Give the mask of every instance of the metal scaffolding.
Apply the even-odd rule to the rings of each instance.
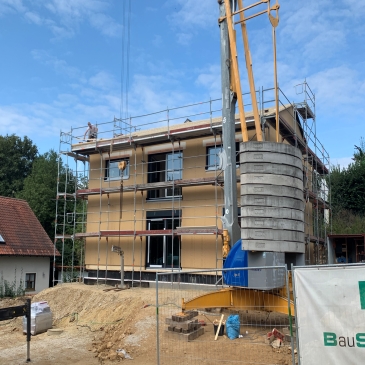
[[[207,164],[199,164],[195,161],[207,160],[208,155],[183,154],[182,161],[188,166],[190,178],[184,180],[173,166],[173,179],[166,181],[148,181],[151,166],[145,149],[164,143],[169,143],[174,156],[186,140],[203,137],[210,138],[212,147],[216,150],[222,144],[221,99],[211,100],[124,119],[114,118],[111,122],[97,123],[98,135],[97,139],[85,142],[83,138],[84,127],[74,128],[69,132],[61,132],[59,150],[59,174],[57,182],[55,233],[54,244],[61,254],[60,261],[54,264],[53,283],[76,280],[84,277],[86,239],[93,237],[97,239],[96,281],[106,282],[111,271],[118,270],[109,264],[110,239],[120,241],[127,236],[132,238],[132,263],[129,274],[131,282],[141,284],[144,267],[142,263],[142,242],[144,237],[169,236],[173,242],[175,237],[181,246],[181,235],[209,235],[215,243],[215,269],[222,268],[221,247],[221,237],[223,233],[220,223],[224,205],[223,172],[218,169],[218,158],[215,159],[215,165],[208,176],[202,177],[201,171],[207,171]],[[300,87],[298,94],[305,97],[301,102],[291,102],[279,88],[280,134],[282,139],[300,149],[303,155],[304,177],[304,198],[306,202],[306,263],[315,264],[326,263],[327,253],[326,241],[330,204],[326,178],[329,174],[329,155],[316,137],[315,98],[306,81]],[[146,225],[148,219],[145,208],[154,191],[172,192],[168,200],[172,214],[170,228],[150,230]],[[103,164],[103,156],[112,156],[115,151],[128,150],[133,151],[129,161],[127,180],[121,179],[118,186],[110,179],[106,179],[106,168]],[[264,139],[269,125],[275,129],[276,117],[274,89],[262,89],[256,93]],[[210,213],[203,217],[194,215],[194,204],[181,198],[179,191],[193,187],[209,187],[211,196],[203,208]],[[246,122],[249,129],[254,126],[253,112],[246,112]],[[181,225],[181,214],[182,208],[191,213],[183,217],[185,225]],[[195,222],[203,219],[213,224],[196,226]],[[140,250],[139,265],[134,265],[137,249]],[[100,156],[100,162],[92,161],[92,156]],[[93,213],[90,209],[90,203],[97,207]],[[71,250],[71,259],[65,263],[65,257],[70,257],[69,250]],[[119,194],[119,204],[114,197]],[[105,256],[105,263],[101,261],[101,256]],[[105,254],[100,251],[105,245]],[[288,115],[281,118],[283,111]],[[177,270],[172,264],[171,271]],[[239,119],[235,122],[239,129]],[[90,231],[91,226],[98,228]],[[77,250],[77,262],[74,256]],[[248,103],[246,110],[251,108]]]

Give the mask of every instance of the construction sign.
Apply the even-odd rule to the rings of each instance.
[[[294,285],[296,304],[296,320],[299,350],[300,365],[326,364],[337,365],[363,363],[365,352],[365,265],[351,265],[315,266],[294,268]]]

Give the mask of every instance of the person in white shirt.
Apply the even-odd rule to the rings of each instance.
[[[84,136],[84,140],[87,134],[88,134],[88,142],[91,139],[96,139],[97,137],[98,128],[90,123],[89,121],[88,124],[88,128],[85,133]]]

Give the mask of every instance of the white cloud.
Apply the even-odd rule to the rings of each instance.
[[[365,3],[364,1],[354,0],[343,0],[345,5],[348,6],[352,17],[362,17],[362,19],[365,15]]]
[[[167,16],[171,27],[176,33],[178,43],[184,45],[188,45],[193,37],[199,35],[199,30],[204,29],[208,29],[216,26],[219,15],[219,7],[217,1],[207,0],[179,0],[172,2],[167,2],[168,6],[174,7],[174,11]]]
[[[105,71],[101,71],[89,78],[89,85],[93,87],[98,89],[105,90],[116,89],[117,87],[117,83],[115,79],[114,79],[112,75]]]
[[[166,78],[161,75],[151,75],[149,76],[140,74],[134,76],[131,91],[131,96],[130,100],[139,100],[138,104],[133,104],[133,109],[143,112],[148,112],[162,110],[166,109],[167,106],[175,106],[180,105],[180,102],[183,98],[183,92],[179,92],[176,86],[174,80]],[[132,96],[140,95],[136,99]]]
[[[177,33],[177,42],[182,45],[184,45],[184,46],[189,44],[191,40],[193,35],[190,33]]]
[[[59,94],[57,100],[54,101],[54,105],[61,108],[64,107],[68,107],[71,105],[77,104],[79,101],[79,96],[74,94],[66,93],[64,94]]]
[[[17,110],[17,108],[11,107],[0,107],[0,124],[3,134],[10,134],[27,135],[33,128],[38,129],[37,125],[42,123],[36,121],[35,118],[30,117],[24,114]]]
[[[26,7],[23,4],[22,0],[0,0],[0,16],[2,16],[9,13],[23,12],[26,11]]]
[[[171,22],[172,26],[176,26],[182,29],[193,28],[199,27],[200,28],[205,28],[214,26],[217,24],[217,20],[219,16],[219,7],[217,1],[205,0],[176,0],[173,5],[178,7],[180,9],[173,12],[169,17],[169,21]]]
[[[362,19],[365,15],[365,4],[363,1],[351,0],[339,0],[335,1],[323,0],[319,1],[315,0],[309,0],[305,2],[289,2],[281,7],[280,13],[281,19],[278,29],[278,38],[280,48],[290,52],[299,52],[299,56],[303,55],[302,65],[307,65],[320,60],[324,61],[337,59],[342,57],[348,46],[348,43],[352,41],[355,33],[360,33],[365,32],[365,24]],[[296,55],[298,60],[301,58]]]
[[[49,54],[46,50],[38,50],[34,49],[31,53],[34,59],[45,65],[51,66],[56,72],[60,74],[64,74],[71,78],[76,78],[80,79],[82,75],[80,70],[78,68],[68,65],[66,61],[58,58]]]
[[[111,37],[118,36],[121,32],[122,26],[115,22],[111,17],[101,13],[96,13],[98,14],[90,14],[89,19],[90,24],[97,29],[103,34]]]
[[[324,29],[323,31],[319,31],[314,37],[306,42],[304,48],[303,52],[303,56],[307,58],[307,61],[314,62],[325,58],[327,59],[335,54],[345,46],[346,42],[346,36],[344,31],[340,29]]]
[[[217,97],[221,97],[221,69],[220,65],[210,65],[207,69],[201,72],[196,79],[196,83],[198,86],[202,86],[208,90],[210,96],[214,98]]]
[[[99,0],[52,0],[45,4],[45,7],[59,19],[60,23],[69,29],[77,28],[82,22],[87,21],[95,28],[105,35],[110,36],[116,36],[120,34],[121,26],[111,17],[105,14],[104,12],[108,7],[108,2]]]
[[[47,104],[43,103],[28,103],[16,104],[9,106],[0,106],[0,129],[3,134],[10,134],[14,133],[20,136],[26,135],[34,141],[39,146],[42,153],[51,148],[58,150],[59,136],[59,131],[62,129],[65,133],[72,128],[86,126],[87,121],[110,122],[118,106],[117,100],[112,93],[107,93],[104,91],[100,93],[94,91],[90,99],[85,98],[81,98],[82,92],[76,92],[75,94],[67,93],[59,94],[53,101]],[[84,131],[81,127],[82,133],[78,129],[73,133],[83,135]],[[101,133],[104,131],[101,127]]]
[[[30,11],[26,11],[24,15],[26,19],[33,23],[37,25],[43,25],[43,19],[37,13]]]
[[[318,103],[318,107],[322,108],[335,114],[340,111],[343,114],[356,112],[356,106],[362,104],[365,97],[365,79],[354,70],[346,66],[342,66],[331,68],[312,74],[307,80],[315,92]]]
[[[61,19],[63,23],[67,23],[72,24],[81,20],[86,16],[90,14],[102,12],[106,7],[107,3],[103,1],[93,0],[50,0],[44,3],[44,7],[48,9],[52,13],[56,15]]]
[[[343,157],[341,158],[333,158],[331,161],[331,165],[335,166],[339,166],[341,169],[345,169],[349,166],[348,165],[354,162],[352,158],[353,157]]]
[[[161,44],[163,44],[161,35],[154,35],[152,42],[152,43],[155,47],[159,47],[163,45]]]
[[[30,22],[36,25],[48,27],[57,38],[72,37],[76,32],[81,24],[86,22],[106,36],[114,37],[120,35],[122,27],[119,23],[110,16],[105,14],[109,6],[108,1],[102,0],[44,0],[29,4],[27,3],[28,7],[24,6],[22,0],[0,0],[0,16],[9,13],[20,13]]]

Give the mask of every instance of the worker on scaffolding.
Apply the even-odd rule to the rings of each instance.
[[[98,128],[90,123],[89,121],[88,124],[88,128],[85,133],[84,136],[84,140],[86,136],[86,134],[88,134],[88,138],[87,141],[90,141],[92,139],[96,139],[97,137]]]

